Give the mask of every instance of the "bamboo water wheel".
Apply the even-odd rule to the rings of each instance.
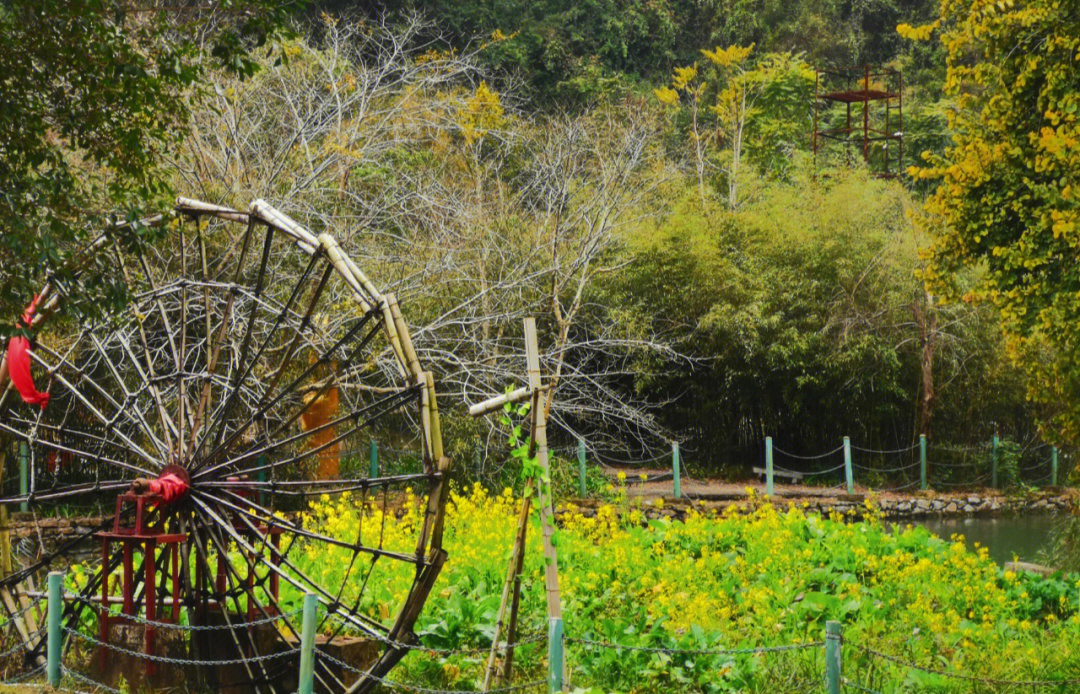
[[[96,531],[59,544],[0,581],[0,587],[17,593],[30,577],[71,564],[89,542],[98,557],[66,603],[64,623],[72,629],[97,617],[99,642],[112,644],[120,627],[144,629],[139,652],[157,654],[164,620],[195,626],[182,646],[202,685],[226,686],[203,662],[235,658],[233,685],[266,692],[289,691],[283,669],[295,668],[295,659],[272,657],[295,648],[302,627],[297,609],[304,593],[318,596],[320,644],[348,635],[375,647],[360,675],[316,658],[316,687],[325,691],[369,691],[417,642],[412,630],[446,556],[441,546],[446,475],[432,375],[420,366],[394,295],[381,293],[329,234],[316,235],[261,200],[246,212],[181,198],[172,213],[144,221],[158,228],[158,242],[126,249],[106,230],[78,260],[121,278],[129,293],[126,308],[87,325],[50,323],[50,313],[80,289],[47,278],[26,320],[34,341],[28,351],[35,385],[50,397],[46,406],[29,403],[12,384],[17,366],[6,354],[0,369],[0,436],[27,444],[30,470],[28,493],[0,498],[0,504],[27,502],[35,517],[47,516],[58,505],[106,499],[107,518]],[[326,457],[366,446],[374,426],[412,444],[422,468],[412,473],[370,477],[365,466]],[[304,521],[308,499],[346,492],[359,513],[357,526],[333,533]],[[386,543],[386,519],[401,507],[407,486],[417,490],[423,518],[406,547]],[[412,585],[397,604],[371,605],[370,590],[394,571],[407,573]],[[222,647],[195,637],[216,627],[225,635]],[[318,571],[321,561],[333,563],[332,571]]]

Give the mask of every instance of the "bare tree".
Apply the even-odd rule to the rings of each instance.
[[[630,262],[620,247],[663,175],[654,120],[642,103],[629,102],[582,115],[529,118],[512,111],[512,99],[486,86],[474,51],[454,51],[435,38],[434,28],[417,17],[400,26],[328,20],[319,41],[285,45],[290,62],[246,82],[222,81],[216,108],[197,113],[189,145],[178,159],[182,186],[221,203],[265,196],[311,229],[327,229],[404,306],[421,360],[438,369],[444,411],[521,381],[524,361],[521,333],[522,317],[537,315],[542,329],[545,370],[554,374],[551,418],[571,434],[586,426],[591,438],[612,447],[628,445],[628,439],[664,436],[649,407],[632,393],[632,359],[643,350],[678,357],[662,336],[630,337],[594,297],[597,280]]]

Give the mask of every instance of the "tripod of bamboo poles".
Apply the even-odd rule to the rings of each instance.
[[[554,520],[546,429],[546,420],[551,401],[547,386],[542,384],[535,318],[529,317],[524,320],[524,335],[526,355],[527,386],[470,406],[469,415],[479,417],[497,411],[507,405],[531,399],[530,420],[529,458],[536,456],[542,472],[539,488],[539,506],[545,562],[545,585],[548,624],[561,623],[561,601],[559,585],[557,554],[553,540]],[[530,512],[533,480],[527,479],[511,555],[503,588],[483,684],[483,691],[489,691],[497,668],[502,687],[508,684],[511,676],[524,559],[527,530]],[[505,654],[501,666],[496,668],[500,639],[505,626]],[[551,689],[561,690],[567,677],[564,670]]]

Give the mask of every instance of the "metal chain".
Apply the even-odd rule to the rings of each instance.
[[[1062,680],[1009,680],[980,677],[955,673],[919,665],[865,646],[845,641],[845,644],[870,655],[884,659],[899,665],[907,667],[927,673],[960,680],[984,684],[1032,687],[1048,687],[1066,685],[1075,685],[1080,684],[1080,679]]]
[[[46,666],[42,665],[38,666],[31,670],[16,676],[3,682],[4,685],[16,684],[31,679],[31,678],[44,670]]]
[[[233,625],[188,625],[150,620],[136,615],[113,615],[116,617],[128,620],[140,624],[169,629],[189,631],[210,631],[231,630],[240,627],[252,627],[275,622],[294,617],[302,613],[302,608],[294,611],[252,621],[247,621]],[[84,598],[76,597],[76,600],[95,610],[100,608]]]
[[[119,690],[108,686],[102,683],[97,682],[75,671],[70,669],[65,666],[61,665],[61,671],[63,675],[66,675],[77,681],[90,686],[96,689],[103,689],[112,694],[121,694]]]
[[[26,649],[26,643],[18,643],[13,647],[0,653],[0,662],[4,659],[13,654],[21,649]],[[40,631],[35,633],[40,634]]]
[[[697,655],[744,655],[803,650],[822,647],[825,642],[812,642],[804,644],[797,644],[739,649],[675,649],[660,647],[628,646],[582,638],[565,637],[565,641],[569,643],[577,643],[596,648],[604,648],[654,653]]]
[[[859,684],[843,676],[841,680],[843,686],[855,689],[859,691],[864,692],[867,694],[882,694],[882,693]]]
[[[882,450],[865,448],[852,444],[851,448],[858,451],[875,454],[897,454],[907,452],[918,448],[919,444],[916,443],[904,448],[888,450]]]
[[[804,477],[812,477],[827,474],[844,468],[846,464],[842,463],[836,466],[822,470],[810,472],[789,470],[778,466],[774,466],[774,472],[778,472],[790,475],[798,475]]]
[[[920,465],[919,460],[906,465],[890,468],[878,468],[871,466],[867,466],[856,463],[853,463],[853,467],[873,472],[886,473],[903,471]]]
[[[460,650],[456,649],[447,649],[394,641],[379,634],[365,632],[365,637],[370,638],[391,647],[401,650],[411,650],[436,655],[470,655],[485,654],[490,652],[490,647]],[[546,638],[546,632],[541,631],[530,636],[524,637],[513,643],[505,643],[499,646],[497,650],[504,651],[511,647],[538,642]],[[350,626],[352,625],[339,614],[333,613],[327,616],[333,617]]]
[[[670,452],[666,451],[651,457],[634,460],[620,459],[603,455],[596,451],[591,454],[597,461],[606,466],[621,465],[638,466],[670,459]]]
[[[916,480],[906,484],[893,487],[884,488],[880,488],[873,491],[886,492],[891,492],[900,491],[912,488],[920,484],[920,480]]]
[[[299,654],[301,649],[297,648],[280,652],[243,658],[219,660],[197,660],[166,657],[148,654],[128,649],[101,641],[95,638],[80,633],[68,627],[63,627],[63,631],[91,644],[134,657],[145,659],[157,662],[196,666],[236,665],[259,662]]]
[[[324,651],[316,648],[316,652],[320,658],[324,658],[342,668],[360,675],[365,678],[369,678],[387,687],[416,692],[420,694],[460,694],[461,690],[452,690],[434,689],[383,678],[353,666],[328,654]],[[536,680],[530,682],[486,690],[490,694],[496,694],[526,690],[546,686],[547,682],[543,680]]]
[[[5,607],[4,613],[0,615],[1,617],[6,615],[7,619],[0,623],[0,627],[5,626],[6,625],[17,617],[20,617],[26,614],[33,609],[43,607],[39,602],[31,601],[29,605],[13,613],[9,612]]]
[[[801,460],[814,460],[824,458],[835,454],[843,450],[843,445],[822,454],[806,456],[802,456],[790,453],[778,448],[774,444],[773,449],[776,453],[780,453],[789,457]]]

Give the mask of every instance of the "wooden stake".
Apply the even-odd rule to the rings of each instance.
[[[530,480],[526,485],[523,496],[518,526],[504,584],[483,685],[483,692],[489,691],[494,673],[500,638],[508,605],[512,599],[514,607],[507,632],[506,641],[508,645],[501,676],[505,680],[508,676],[509,671],[506,661],[512,659],[512,644],[515,634],[517,605],[519,601],[520,582],[531,502],[532,485]]]
[[[535,392],[536,405],[533,411],[535,438],[538,460],[542,473],[542,477],[539,487],[539,496],[541,527],[545,559],[545,583],[547,602],[548,621],[561,620],[561,600],[559,587],[557,554],[553,539],[555,529],[546,430],[546,394],[541,388],[540,363],[535,318],[529,317],[524,320],[524,333],[529,387]],[[562,683],[567,680],[563,671]]]

